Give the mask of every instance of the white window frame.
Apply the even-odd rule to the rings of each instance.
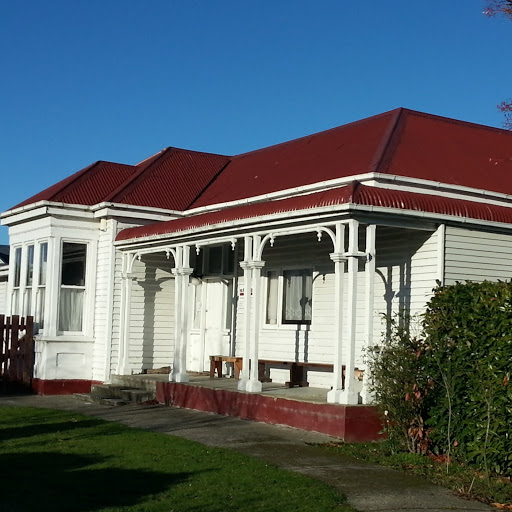
[[[233,249],[229,243],[223,243],[225,244],[206,245],[201,247],[200,249],[202,256],[201,269],[196,269],[201,278],[212,278],[216,277],[221,278],[230,278],[236,275],[235,268],[237,264],[237,251]],[[210,272],[210,250],[220,248],[222,249],[221,260],[221,267],[220,272]],[[233,268],[229,269],[229,261],[231,253],[233,257]]]
[[[40,270],[40,251],[43,244],[47,244],[47,261],[50,253],[48,238],[40,239],[30,240],[20,244],[13,245],[13,261],[15,261],[12,272],[12,280],[10,310],[11,315],[17,314],[21,317],[33,316],[37,323],[39,320],[39,310]],[[30,247],[33,247],[32,272],[31,282],[29,285],[29,259]],[[19,268],[19,280],[16,286],[16,255],[19,250],[20,255]],[[17,295],[18,308],[14,308],[14,298],[15,292]],[[46,270],[46,284],[44,288],[48,287],[48,267]],[[30,299],[28,296],[30,290]],[[42,332],[40,328],[39,333]]]
[[[36,243],[31,241],[26,244],[24,248],[25,256],[22,260],[23,264],[22,267],[22,271],[24,275],[23,284],[23,290],[22,294],[23,298],[22,312],[24,317],[30,316],[34,316],[33,305],[35,282],[34,276]],[[31,261],[32,269],[31,281],[29,285],[29,262],[30,248],[32,248],[32,263]]]
[[[58,279],[56,283],[57,290],[56,319],[56,323],[55,327],[57,336],[78,336],[82,337],[93,333],[91,323],[93,312],[91,312],[90,301],[91,292],[94,292],[93,288],[93,273],[91,269],[92,261],[95,257],[93,250],[91,240],[75,239],[64,237],[60,239],[58,265]],[[82,319],[82,329],[79,331],[72,331],[60,330],[60,309],[61,291],[63,288],[68,289],[84,289]],[[62,285],[63,249],[65,243],[84,245],[86,248],[84,285],[80,286]]]
[[[24,254],[23,245],[19,244],[12,247],[12,269],[12,284],[10,296],[10,303],[9,307],[10,311],[10,315],[20,315],[21,317],[23,306],[23,265],[23,252]],[[18,263],[16,257],[19,251],[20,256]],[[15,293],[17,296],[16,307],[14,307],[15,299]],[[18,279],[15,277],[19,272]]]
[[[261,302],[262,309],[261,314],[262,323],[261,327],[265,330],[312,330],[314,323],[314,308],[312,304],[311,318],[311,322],[283,322],[284,293],[284,271],[306,270],[311,272],[312,280],[312,300],[314,293],[314,284],[318,274],[313,265],[295,265],[293,266],[287,266],[277,267],[273,266],[265,267],[262,272],[262,293],[263,299]],[[268,287],[269,280],[267,275],[271,272],[277,272],[278,279],[277,288],[277,315],[275,324],[267,323]]]
[[[35,320],[38,324],[39,330],[40,333],[44,333],[44,327],[48,321],[47,315],[48,311],[47,299],[48,295],[47,292],[49,277],[50,246],[48,239],[42,239],[35,242],[34,272],[33,287],[35,288],[34,315]],[[45,276],[45,284],[41,285],[41,254],[42,246],[46,244],[46,267],[44,272]],[[40,296],[44,289],[44,300],[41,303]],[[41,319],[43,319],[43,323],[41,325]]]

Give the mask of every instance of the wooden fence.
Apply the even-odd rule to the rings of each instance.
[[[33,376],[34,358],[33,317],[21,318],[17,315],[14,315],[10,318],[0,314],[0,391],[13,391],[30,390]]]

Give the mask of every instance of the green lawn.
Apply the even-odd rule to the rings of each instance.
[[[55,410],[11,407],[0,407],[0,512],[10,512],[39,510],[57,512],[116,511],[214,512],[219,511],[328,511],[347,512],[352,510],[335,491],[321,483],[293,473],[278,469],[258,460],[225,450],[212,448],[171,436],[143,431],[88,417]]]

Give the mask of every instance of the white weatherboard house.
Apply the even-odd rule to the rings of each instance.
[[[257,360],[298,363],[310,386],[328,389],[327,402],[341,404],[367,403],[364,348],[378,342],[383,332],[382,313],[421,312],[438,281],[447,284],[465,280],[510,279],[512,271],[512,132],[401,109],[396,110],[286,143],[235,156],[227,156],[167,148],[135,166],[99,161],[3,213],[1,222],[9,227],[10,253],[6,314],[34,315],[38,326],[33,387],[43,394],[88,390],[93,382],[109,382],[113,375],[133,374],[170,365],[169,381],[187,382],[191,373],[209,371],[211,354],[244,358],[239,391],[261,392]],[[275,383],[290,380],[289,366],[269,363],[267,370]]]

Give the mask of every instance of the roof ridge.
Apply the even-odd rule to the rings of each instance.
[[[348,187],[348,194],[349,192],[348,201],[346,202],[352,203],[356,203],[357,201],[357,197],[360,193],[359,189],[363,186],[358,180],[353,180],[347,185]]]
[[[328,132],[364,123],[377,118],[383,117],[398,110],[402,110],[401,106],[400,108],[391,110],[373,115],[362,119],[358,119],[354,121],[323,130],[319,132],[311,133],[307,135],[296,138],[289,140],[287,140],[267,146],[253,150],[235,155],[234,154],[232,158],[244,157],[258,152],[267,150],[273,148],[277,146],[282,146],[297,142],[308,138],[320,136]]]
[[[375,160],[371,165],[371,172],[387,172],[387,165],[391,159],[394,151],[396,148],[396,140],[397,134],[401,132],[401,128],[403,125],[402,121],[405,114],[409,112],[406,108],[397,109],[393,119],[392,119],[389,127],[381,146],[378,150],[378,154]]]
[[[194,198],[191,202],[187,205],[186,210],[190,209],[192,206],[201,196],[213,183],[228,166],[232,161],[232,157],[228,156],[224,157],[228,159],[227,160],[226,162],[211,179]],[[224,155],[220,155],[218,156],[222,156]]]
[[[150,157],[142,162],[148,161],[148,163],[144,165],[125,181],[107,196],[104,198],[104,202],[115,202],[114,200],[125,190],[131,185],[143,174],[152,166],[171,150],[176,148],[167,147],[160,151],[160,154],[153,160],[149,160],[152,158]]]
[[[10,210],[44,199],[36,199],[41,196],[46,192],[50,191],[50,196],[43,200],[53,200],[54,197],[63,192],[93,168],[97,167],[102,161],[98,160],[69,176],[33,195],[8,209]]]
[[[426,112],[419,111],[411,109],[403,108],[404,112],[421,117],[440,120],[450,124],[455,124],[455,125],[472,127],[477,129],[481,129],[487,131],[497,132],[506,135],[512,135],[512,131],[504,128],[495,127],[483,124],[439,115]]]
[[[60,182],[63,185],[57,189],[52,195],[51,197],[54,197],[59,194],[63,193],[64,190],[68,188],[73,184],[80,178],[85,174],[91,170],[99,165],[103,160],[98,160],[78,171],[72,175],[65,178]],[[58,185],[59,181],[58,183],[53,186]]]

